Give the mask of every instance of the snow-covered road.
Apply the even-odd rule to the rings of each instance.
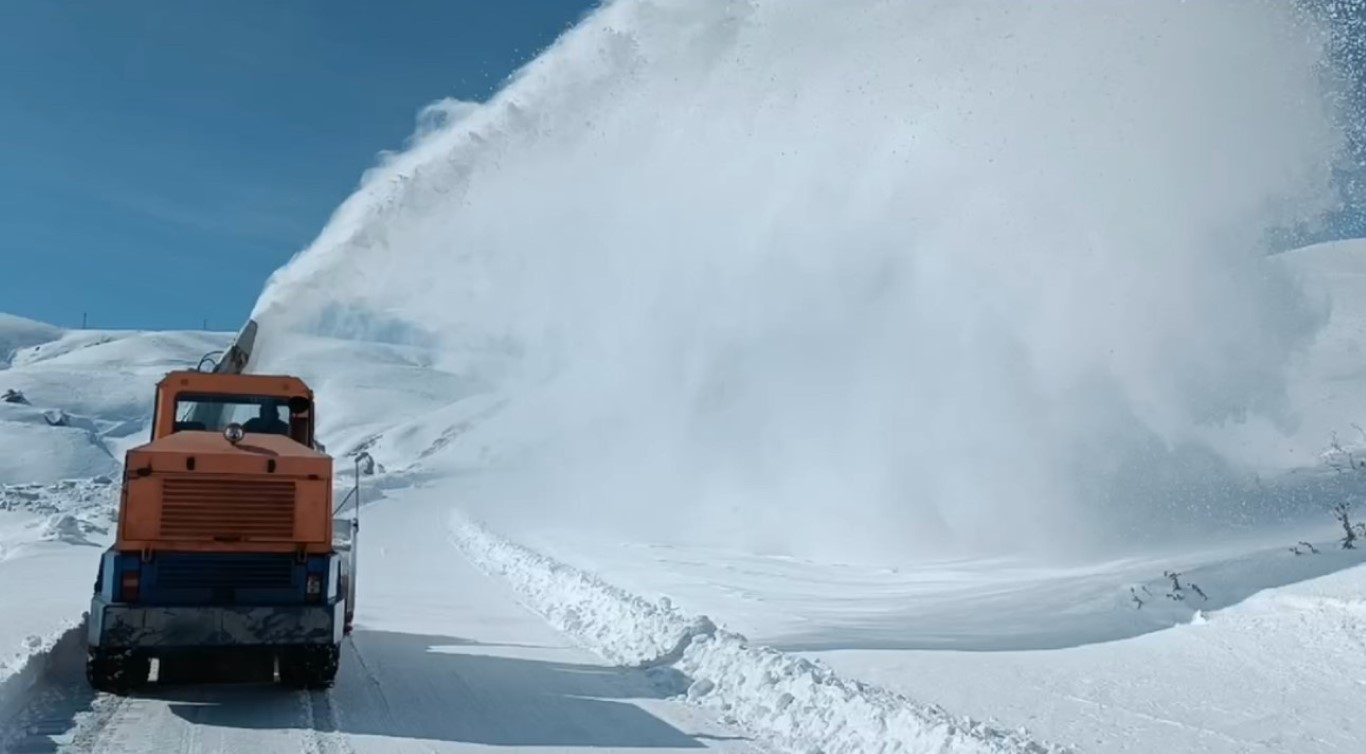
[[[22,715],[27,732],[9,748],[13,754],[56,751],[98,754],[150,754],[154,752],[378,752],[561,751],[764,751],[709,720],[705,711],[663,698],[681,691],[668,675],[616,668],[572,644],[517,602],[507,586],[476,571],[451,544],[444,527],[420,523],[445,520],[449,502],[417,492],[366,507],[362,534],[372,546],[363,549],[357,628],[346,648],[338,681],[329,692],[302,693],[255,683],[155,685],[128,699],[92,694],[84,684],[81,643],[71,635],[51,656],[51,664]]]

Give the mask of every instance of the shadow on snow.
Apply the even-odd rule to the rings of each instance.
[[[546,650],[506,645],[484,645],[458,638],[358,630],[344,648],[339,676],[331,691],[307,693],[313,709],[311,727],[320,732],[495,746],[701,749],[713,737],[685,733],[630,701],[671,697],[686,688],[682,675],[667,669],[648,672],[638,670],[548,661],[515,656]],[[310,727],[298,691],[263,683],[211,683],[154,683],[134,695],[132,704],[164,702],[168,716],[189,725],[248,730],[296,730]],[[25,731],[10,745],[9,754],[44,754],[61,750],[81,721],[99,717],[101,704],[110,701],[89,691],[83,677],[84,641],[77,630],[36,686],[14,729]]]

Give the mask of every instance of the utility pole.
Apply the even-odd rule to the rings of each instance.
[[[88,317],[88,313],[83,311],[82,316],[82,329],[87,329]]]

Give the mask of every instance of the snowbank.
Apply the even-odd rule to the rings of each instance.
[[[609,660],[622,665],[644,666],[677,660],[693,637],[713,634],[717,629],[707,617],[690,618],[675,609],[667,599],[653,603],[612,586],[593,576],[503,539],[478,524],[457,517],[453,530],[456,542],[480,569],[503,578],[555,628],[574,637]]]
[[[506,579],[525,604],[554,626],[613,662],[640,667],[672,666],[691,680],[686,692],[688,701],[719,712],[727,724],[743,728],[786,750],[832,754],[857,753],[980,752],[984,754],[1061,752],[1067,749],[1032,741],[1025,731],[1003,731],[870,685],[845,679],[820,664],[749,643],[744,636],[718,628],[707,616],[687,616],[664,598],[655,603],[612,586],[591,575],[510,542],[458,514],[451,522],[455,542],[483,572]]]
[[[104,534],[117,517],[117,501],[120,488],[110,476],[97,476],[90,479],[70,479],[48,484],[0,485],[0,511],[35,514],[48,517],[41,526],[44,533],[56,532],[66,529],[84,535],[93,533]],[[42,536],[37,539],[61,538],[54,536]]]
[[[16,352],[27,347],[55,340],[61,337],[64,331],[54,326],[9,314],[0,313],[0,369],[7,368],[14,359]]]
[[[0,665],[0,753],[9,751],[8,747],[27,732],[27,727],[20,717],[26,710],[41,712],[44,699],[39,699],[35,693],[51,669],[59,664],[69,664],[84,650],[82,623],[78,621],[47,637],[30,636],[18,657]]]

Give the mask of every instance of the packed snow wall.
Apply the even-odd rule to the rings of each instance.
[[[488,492],[489,512],[782,550],[872,555],[1025,547],[1055,551],[1133,543],[1278,514],[1276,500],[1247,501],[1244,470],[1226,462],[1209,430],[1256,416],[1287,426],[1295,419],[1283,400],[1286,371],[1327,313],[1266,259],[1270,231],[1312,222],[1334,208],[1333,171],[1347,151],[1328,49],[1333,31],[1288,3],[1236,0],[998,4],[803,0],[618,0],[587,17],[485,103],[441,102],[427,107],[406,150],[385,155],[312,244],[275,275],[258,301],[261,364],[287,354],[271,344],[291,332],[422,342],[451,354],[496,348],[508,358],[497,378],[502,408],[451,446],[518,446],[516,486]]]

